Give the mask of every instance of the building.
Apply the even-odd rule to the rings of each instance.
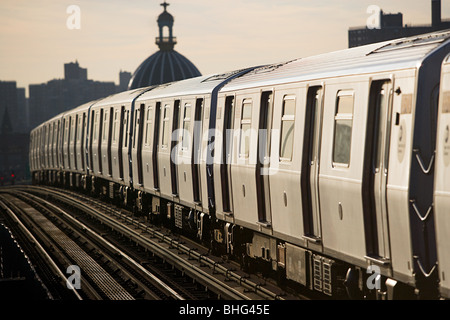
[[[386,14],[381,10],[379,14],[379,25],[377,28],[361,27],[353,27],[348,30],[348,41],[349,48],[384,41],[427,33],[450,28],[450,20],[441,20],[441,0],[431,0],[431,25],[411,26],[403,25],[403,17],[402,13],[390,14]]]
[[[80,67],[78,61],[64,64],[64,79],[54,79],[42,84],[35,84],[29,85],[29,103],[30,125],[32,128],[60,113],[71,109],[84,103],[102,98],[118,92],[120,85],[116,86],[114,82],[104,82],[89,80],[87,74],[87,69]]]
[[[29,132],[29,130],[27,100],[25,96],[25,88],[17,88],[17,85],[15,81],[0,81],[0,124],[3,123],[3,118],[6,110],[7,110],[12,126],[12,132],[19,133],[25,133]]]
[[[127,91],[129,83],[131,79],[132,75],[130,72],[122,71],[122,69],[119,73],[119,84],[117,88],[117,92]]]
[[[130,82],[129,89],[134,89],[148,86],[161,84],[194,77],[201,76],[201,74],[194,64],[181,54],[174,50],[177,40],[173,35],[173,30],[174,18],[167,10],[168,3],[163,2],[164,11],[159,16],[157,20],[159,31],[159,35],[154,42],[159,46],[159,50],[144,60],[134,73]]]
[[[76,63],[70,63],[64,64],[64,69],[65,79],[86,80],[87,80],[87,69],[79,67],[78,61],[74,62]]]
[[[21,182],[28,181],[30,177],[28,160],[29,142],[29,133],[21,133],[13,132],[13,122],[11,119],[9,110],[7,107],[2,114],[2,119],[0,123],[0,186],[4,185],[13,184],[20,181]]]

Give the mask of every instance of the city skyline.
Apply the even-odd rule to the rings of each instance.
[[[304,0],[271,1],[267,0],[241,0],[219,1],[193,0],[188,3],[177,0],[171,0],[167,9],[175,17],[174,34],[179,42],[174,49],[184,55],[196,65],[202,74],[220,73],[248,66],[279,62],[347,48],[348,28],[356,26],[364,26],[370,15],[366,9],[371,5],[378,5],[384,12],[403,13],[403,24],[418,25],[431,23],[431,0],[368,1],[364,0],[323,1],[319,4]],[[0,51],[0,79],[4,81],[17,81],[17,87],[25,87],[29,97],[29,85],[46,82],[51,79],[59,79],[64,77],[63,63],[78,61],[88,72],[88,79],[119,82],[118,75],[120,70],[134,72],[141,62],[158,48],[155,44],[155,38],[158,34],[157,17],[163,10],[159,1],[136,0],[132,3],[118,0],[90,2],[86,0],[74,1],[41,0],[34,2],[19,0],[3,0],[0,5],[0,40],[2,44]],[[80,9],[80,29],[70,29],[67,24],[72,15],[69,7],[75,5]],[[442,19],[450,18],[450,2],[442,1]]]

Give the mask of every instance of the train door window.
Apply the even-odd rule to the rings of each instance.
[[[242,105],[241,122],[240,143],[239,156],[245,158],[249,156],[250,143],[251,129],[252,104],[252,99],[245,99]]]
[[[146,147],[150,145],[150,136],[149,132],[151,128],[151,125],[153,121],[153,108],[152,106],[148,106],[147,108],[146,123],[145,143]]]
[[[353,91],[339,91],[337,97],[336,104],[334,136],[333,157],[333,166],[348,167],[350,162],[351,143],[353,120],[353,114],[354,96]]]
[[[294,133],[295,115],[295,109],[296,101],[295,96],[285,96],[283,100],[283,107],[281,123],[280,148],[280,161],[291,161],[293,152]]]
[[[58,128],[56,124],[57,123],[53,123],[53,136],[52,141],[53,145],[56,145],[57,141],[57,132]]]
[[[190,129],[191,123],[190,125],[191,119],[191,104],[187,103],[186,103],[184,107],[183,123],[182,140],[182,150],[187,151],[189,148],[190,143],[189,139],[190,135]]]
[[[64,144],[67,144],[68,143],[69,131],[69,121],[66,121],[66,119],[64,119]]]
[[[71,122],[70,135],[70,142],[75,142],[76,120],[74,120],[73,121],[72,116],[70,122]]]
[[[76,137],[77,135],[76,139],[76,142],[79,143],[81,142],[82,123],[82,117],[81,117],[77,115],[77,120]]]
[[[112,143],[115,144],[116,144],[117,139],[116,134],[118,122],[118,114],[119,110],[117,108],[114,112],[113,128],[112,131]]]
[[[94,118],[93,129],[93,142],[97,142],[98,130],[98,112],[95,112]]]
[[[105,110],[103,119],[103,123],[102,127],[103,131],[102,136],[102,142],[106,141],[107,139],[107,127],[108,115],[108,111]]]
[[[162,149],[167,149],[168,147],[169,138],[170,134],[169,129],[170,131],[169,121],[170,115],[169,117],[170,106],[171,105],[167,104],[164,106],[163,115],[163,119],[162,138],[162,146],[161,144]]]

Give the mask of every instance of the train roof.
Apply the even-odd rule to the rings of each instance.
[[[91,106],[101,100],[95,100],[83,104],[79,106],[64,112],[58,115],[57,117],[64,117],[69,115],[74,114],[88,110]]]
[[[322,54],[258,68],[230,82],[223,87],[221,91],[228,91],[259,86],[272,85],[299,81],[320,79],[332,77],[409,68],[416,68],[429,53],[445,43],[450,39],[450,29],[418,36],[393,40]]]
[[[146,87],[125,91],[111,95],[107,97],[100,99],[95,103],[95,107],[100,106],[102,106],[114,104],[120,104],[129,103],[133,101],[136,97],[147,91],[151,90],[156,87],[154,86],[149,86],[151,87]]]
[[[192,95],[201,95],[211,93],[216,87],[237,75],[247,69],[243,69],[217,74],[213,74],[182,80],[158,86],[152,90],[144,93],[138,100],[157,99],[161,99],[166,97],[170,97]]]

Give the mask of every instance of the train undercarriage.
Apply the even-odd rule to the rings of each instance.
[[[152,224],[164,226],[174,232],[196,241],[209,248],[211,253],[238,262],[243,270],[250,273],[256,272],[277,281],[279,285],[302,291],[309,290],[322,298],[343,299],[417,299],[417,291],[411,286],[394,280],[378,273],[376,268],[363,268],[290,243],[243,227],[216,219],[213,214],[204,213],[171,201],[103,179],[78,173],[70,173],[53,170],[33,173],[33,184],[50,185],[83,192],[131,210],[137,216],[145,216]]]

